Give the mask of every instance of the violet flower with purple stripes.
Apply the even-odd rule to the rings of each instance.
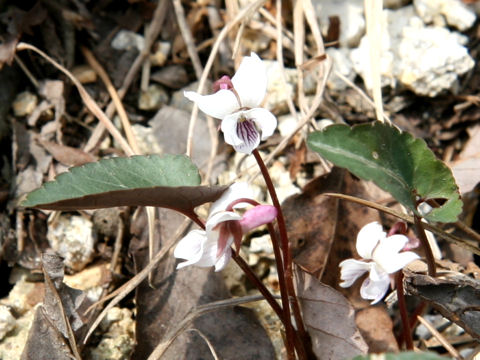
[[[201,95],[192,91],[187,91],[183,94],[190,100],[195,102],[203,112],[208,115],[222,120],[221,129],[224,134],[225,142],[233,146],[236,151],[249,154],[259,145],[260,140],[264,140],[273,134],[277,125],[277,119],[270,111],[259,107],[265,96],[267,87],[267,76],[265,66],[262,61],[254,52],[252,55],[244,57],[235,75],[231,78],[224,76],[214,84],[215,93],[210,95]]]

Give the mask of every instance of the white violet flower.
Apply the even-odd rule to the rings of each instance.
[[[371,261],[366,262],[353,259],[349,259],[342,261],[339,265],[341,269],[341,281],[340,286],[345,288],[350,286],[360,277],[365,273],[369,271],[369,276],[364,281],[361,287],[360,292],[361,297],[368,300],[372,300],[372,305],[378,302],[385,296],[390,284],[390,275],[401,269],[413,261],[419,258],[418,254],[408,251],[400,252],[408,242],[407,236],[396,234],[388,237],[382,227],[378,222],[373,222],[364,226],[359,232],[357,237],[356,248],[359,255],[364,259]]]
[[[231,258],[231,246],[234,242],[238,250],[243,234],[261,225],[266,224],[274,220],[277,214],[276,207],[269,205],[258,205],[248,210],[242,215],[227,210],[233,202],[239,199],[251,198],[252,194],[250,189],[246,183],[235,183],[216,201],[212,205],[204,230],[193,230],[180,240],[174,251],[174,257],[187,260],[177,265],[177,269],[190,265],[202,267],[208,267],[215,266],[215,271],[219,271],[223,269]],[[243,207],[246,203],[241,203],[234,206],[233,208]]]
[[[221,129],[224,134],[225,142],[233,146],[236,151],[249,154],[260,144],[260,129],[262,141],[266,139],[273,134],[277,125],[277,119],[270,111],[259,107],[265,96],[267,87],[267,76],[265,66],[261,59],[253,51],[250,56],[244,57],[235,75],[231,78],[224,76],[214,84],[215,93],[210,95],[201,95],[192,91],[185,91],[184,95],[190,100],[195,102],[202,111],[208,115],[222,120]]]

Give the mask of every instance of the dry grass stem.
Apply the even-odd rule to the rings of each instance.
[[[384,122],[383,109],[383,105],[381,87],[380,59],[381,55],[382,39],[382,16],[383,0],[365,0],[364,3],[366,22],[366,33],[368,38],[369,44],[370,69],[372,84],[372,92],[375,105],[376,119],[381,122]]]
[[[191,31],[189,27],[185,18],[185,13],[182,5],[180,0],[172,0],[176,17],[177,23],[180,29],[181,34],[187,49],[187,51],[192,62],[197,79],[200,78],[203,71],[199,56],[197,51],[195,45]]]
[[[443,335],[439,333],[436,328],[432,326],[429,321],[420,316],[417,316],[418,321],[426,327],[430,332],[442,345],[449,353],[451,356],[458,360],[462,360],[463,358],[453,346],[447,341]]]

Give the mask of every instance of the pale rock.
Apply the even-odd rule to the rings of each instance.
[[[76,79],[80,81],[80,83],[84,84],[91,83],[95,82],[97,79],[97,73],[88,65],[80,65],[78,66],[77,66],[72,69],[72,73]]]
[[[335,91],[339,92],[345,90],[348,86],[339,76],[335,74],[335,70],[336,71],[353,82],[356,75],[353,66],[352,62],[350,59],[350,50],[347,48],[330,48],[326,49],[327,55],[332,58],[333,64],[333,68],[327,81],[327,85],[329,89]]]
[[[471,10],[460,0],[414,0],[413,4],[417,13],[425,23],[430,24],[430,23],[437,24],[445,23],[462,31],[466,30],[472,26],[476,19],[475,13]]]
[[[156,139],[153,129],[151,127],[138,124],[134,124],[132,127],[132,131],[134,135],[137,140],[137,144],[141,153],[146,155],[149,154],[161,154],[162,150]]]
[[[138,104],[138,108],[142,110],[149,111],[158,110],[163,105],[167,103],[169,99],[168,95],[165,89],[161,85],[153,84],[148,87],[146,91],[142,91],[140,94]]]
[[[275,186],[279,202],[281,203],[288,197],[295,194],[299,194],[302,190],[292,183],[289,172],[284,165],[287,160],[283,157],[279,157],[278,160],[273,162],[269,169],[270,175]]]
[[[340,29],[339,42],[341,47],[353,47],[357,46],[362,36],[365,32],[365,24],[363,0],[315,0],[313,4],[320,21],[321,29],[324,35],[327,33],[329,26],[329,17],[334,16],[338,16],[340,23]]]
[[[382,28],[380,70],[382,77],[382,86],[389,86],[393,88],[399,83],[419,95],[433,97],[446,90],[456,93],[458,84],[458,76],[464,74],[474,66],[474,62],[463,45],[468,40],[465,36],[439,27],[425,26],[423,22],[415,13],[413,6],[407,6],[398,10],[384,10],[382,14]],[[362,39],[358,48],[351,51],[350,57],[357,73],[361,75],[368,89],[372,89],[369,56],[369,44],[368,39],[365,35]]]
[[[15,327],[16,321],[12,314],[11,313],[8,307],[3,305],[0,305],[0,340],[3,340],[6,335]]]
[[[262,253],[265,255],[273,254],[273,247],[270,236],[271,235],[267,234],[266,235],[258,237],[252,237],[250,241],[250,246],[249,248],[250,252],[255,253]]]
[[[267,87],[267,94],[264,100],[263,106],[277,115],[288,112],[287,99],[295,97],[295,89],[297,82],[297,72],[295,69],[287,68],[283,69],[284,71],[286,84],[284,83],[281,65],[276,61],[263,60],[266,68],[268,82]]]
[[[153,66],[163,66],[165,63],[167,59],[171,49],[171,43],[169,42],[158,42],[156,48],[156,49],[149,57],[150,61]]]
[[[141,52],[145,44],[145,40],[143,36],[134,32],[126,30],[120,30],[113,39],[111,43],[112,48],[119,50],[129,50],[136,49]]]
[[[66,266],[76,271],[82,270],[92,259],[94,250],[95,237],[92,230],[93,226],[92,222],[81,216],[75,216],[61,215],[55,223],[51,224],[47,233],[47,238],[52,249],[64,258],[64,262]]]
[[[89,350],[89,359],[94,360],[121,360],[130,358],[131,353],[133,350],[135,343],[134,335],[135,331],[135,323],[132,317],[131,310],[114,307],[108,311],[107,315],[102,321],[99,327],[104,332],[98,345],[94,348]]]
[[[291,135],[296,129],[298,125],[298,121],[296,117],[291,115],[292,114],[286,114],[288,115],[283,115],[278,117],[278,127],[277,127],[282,137],[286,137]]]
[[[64,275],[64,283],[73,288],[84,291],[88,299],[93,303],[97,302],[101,296],[105,285],[108,285],[111,279],[110,272],[108,264],[96,264],[72,275]]]
[[[25,277],[21,277],[15,284],[8,296],[8,297],[1,300],[1,304],[7,306],[12,309],[18,314],[23,314],[27,312],[32,309],[35,304],[43,300],[43,283],[38,283],[26,281]]]
[[[37,105],[38,101],[38,97],[34,94],[27,91],[25,91],[18,94],[14,100],[12,104],[13,111],[15,116],[21,117],[29,115],[34,111]]]
[[[24,348],[28,338],[30,328],[34,317],[35,309],[31,309],[26,313],[22,316],[16,319],[14,328],[4,337],[0,343],[0,359],[20,359]]]

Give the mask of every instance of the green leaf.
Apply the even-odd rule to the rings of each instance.
[[[127,158],[113,158],[72,168],[68,172],[60,174],[54,181],[45,183],[42,187],[31,192],[21,205],[25,207],[32,207],[55,210],[68,210],[91,209],[119,206],[156,206],[170,208],[185,213],[189,213],[197,206],[210,201],[215,201],[228,187],[215,187],[199,186],[200,180],[198,170],[188,157],[180,155],[167,155],[161,156],[151,155],[149,156],[135,156]]]
[[[381,188],[391,193],[394,198],[420,216],[417,208],[417,201],[438,200],[443,203],[424,216],[427,220],[443,222],[455,222],[462,209],[462,202],[452,172],[442,161],[438,160],[422,139],[417,139],[407,132],[401,132],[396,128],[387,124],[376,122],[372,124],[364,124],[351,127],[344,125],[331,125],[322,131],[311,133],[308,138],[308,143],[311,148],[336,165],[347,169],[360,178],[372,181]]]
[[[369,360],[373,359],[378,360],[444,360],[449,358],[442,357],[436,354],[427,352],[421,353],[410,351],[412,352],[390,353],[380,354],[361,356],[356,356],[351,360]]]

